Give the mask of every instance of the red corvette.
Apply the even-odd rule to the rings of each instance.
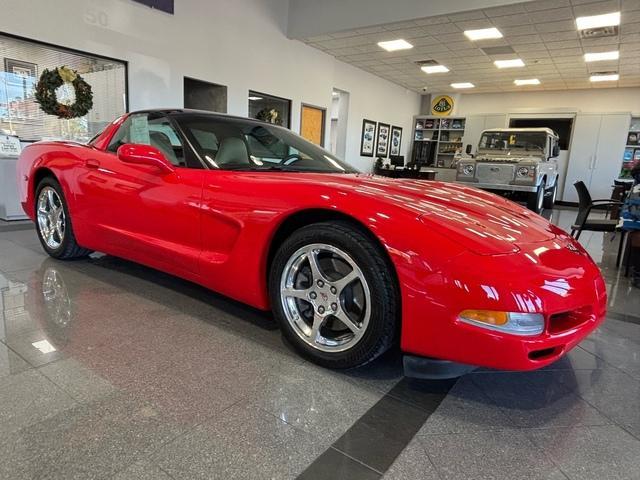
[[[142,263],[184,278],[260,309],[272,309],[285,337],[302,355],[326,367],[345,368],[361,365],[379,356],[399,339],[406,366],[415,375],[423,374],[421,359],[427,357],[444,365],[469,365],[520,370],[536,369],[555,361],[589,334],[605,318],[606,290],[600,271],[583,248],[565,233],[542,218],[498,196],[461,185],[436,182],[387,179],[358,173],[349,165],[284,128],[252,120],[186,110],[155,110],[132,113],[117,119],[87,145],[62,142],[40,142],[27,147],[20,158],[18,176],[23,208],[35,222],[43,248],[53,257],[63,259],[82,257],[96,250]]]

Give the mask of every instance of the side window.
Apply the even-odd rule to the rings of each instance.
[[[115,153],[120,146],[127,143],[151,145],[161,151],[170,163],[176,166],[186,166],[184,147],[178,134],[166,116],[157,115],[144,113],[131,115],[121,126],[112,139],[108,147],[108,151]]]

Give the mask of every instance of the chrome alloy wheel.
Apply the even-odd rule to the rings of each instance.
[[[37,204],[37,217],[39,233],[49,248],[53,250],[58,249],[64,240],[65,228],[65,214],[61,199],[53,187],[46,186],[40,192]]]
[[[340,352],[350,349],[362,338],[367,329],[371,313],[370,290],[363,273],[353,259],[345,252],[331,245],[319,243],[307,245],[297,250],[289,259],[284,268],[280,283],[280,294],[282,306],[288,322],[299,337],[306,343],[312,347],[325,352]]]

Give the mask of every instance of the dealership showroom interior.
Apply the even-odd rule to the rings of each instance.
[[[640,0],[0,0],[0,480],[175,479],[471,479],[640,479]]]

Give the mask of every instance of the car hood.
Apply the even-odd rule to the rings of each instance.
[[[486,255],[508,254],[519,251],[518,245],[546,242],[555,238],[558,230],[545,219],[522,207],[499,196],[471,187],[454,183],[389,178],[370,175],[356,174],[352,175],[332,175],[332,184],[337,188],[348,190],[359,195],[371,196],[376,205],[388,204],[416,213],[417,218],[431,230],[440,233],[476,253]]]

